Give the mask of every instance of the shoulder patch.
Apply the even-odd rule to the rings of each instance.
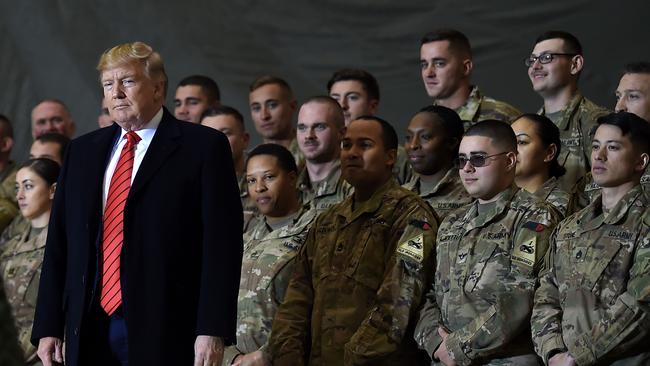
[[[413,237],[400,243],[397,249],[397,253],[402,256],[409,258],[421,264],[424,256],[424,247],[423,249],[424,241],[424,235],[425,234],[421,233]]]
[[[524,265],[529,267],[533,267],[535,263],[536,255],[536,239],[535,237],[521,244],[517,245],[514,249],[512,256],[512,261],[518,264]]]
[[[547,228],[547,226],[543,224],[531,221],[527,221],[523,226],[524,228],[535,231],[536,232],[541,232]]]
[[[430,230],[431,228],[430,224],[425,221],[418,220],[416,219],[412,219],[409,223],[409,224],[414,226],[423,230]]]

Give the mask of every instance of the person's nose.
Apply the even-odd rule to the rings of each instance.
[[[267,188],[263,180],[261,179],[259,180],[257,180],[255,184],[255,192],[260,193],[261,193],[267,190]]]
[[[618,100],[615,106],[615,111],[618,112],[627,112],[626,99],[626,97],[625,96],[621,96]]]

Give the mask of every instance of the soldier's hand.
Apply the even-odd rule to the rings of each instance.
[[[61,339],[54,337],[45,337],[40,339],[38,347],[37,354],[43,363],[44,366],[52,366],[56,363],[63,364],[64,360],[63,353],[63,342]]]
[[[270,361],[265,357],[264,353],[258,350],[254,352],[246,354],[240,357],[238,356],[233,363],[233,366],[271,366]]]
[[[223,340],[218,337],[202,335],[198,335],[196,339],[194,348],[195,354],[194,366],[220,366],[222,362],[224,349]]]
[[[448,352],[446,345],[446,339],[450,333],[449,333],[444,329],[438,326],[438,332],[440,336],[443,340],[434,354],[434,358],[438,360],[442,363],[447,366],[456,366],[455,362]]]
[[[576,364],[574,358],[567,352],[563,352],[565,353],[559,353],[550,358],[549,361],[548,365],[551,366],[575,366]]]

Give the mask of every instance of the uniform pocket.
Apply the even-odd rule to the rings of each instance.
[[[468,273],[465,282],[464,288],[466,292],[470,292],[474,291],[479,283],[492,283],[493,272],[498,269],[497,267],[502,266],[499,259],[495,257],[507,255],[502,249],[500,249],[497,243],[492,241],[487,241],[482,243],[475,253],[474,266],[468,269]],[[489,260],[494,257],[495,260]],[[490,279],[484,278],[486,277],[490,277]]]

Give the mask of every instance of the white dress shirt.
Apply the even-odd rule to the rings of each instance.
[[[161,108],[152,119],[140,130],[134,131],[141,139],[136,146],[131,181],[131,185],[136,177],[136,174],[148,148],[152,140],[163,115],[163,109]],[[105,172],[103,186],[103,208],[105,208],[107,198],[110,186],[110,182],[120,156],[122,150],[127,141],[125,137],[127,131],[122,129],[120,137],[116,142],[111,152],[110,160]]]

